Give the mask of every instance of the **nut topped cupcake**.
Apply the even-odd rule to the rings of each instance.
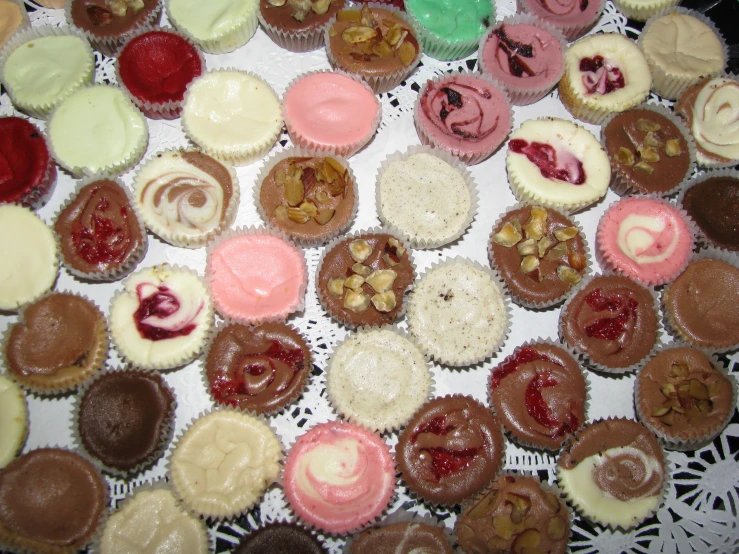
[[[273,41],[282,47],[295,52],[305,52],[322,47],[324,43],[324,32],[327,26],[331,24],[337,13],[344,8],[346,0],[314,0],[306,2],[299,2],[283,0],[259,0],[259,20],[264,29]]]

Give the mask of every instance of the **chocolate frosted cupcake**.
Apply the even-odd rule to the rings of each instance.
[[[294,52],[305,52],[317,49],[324,45],[324,33],[326,28],[332,24],[338,12],[344,8],[346,0],[315,0],[309,3],[289,2],[282,0],[259,0],[259,20],[263,28],[273,41],[281,47]]]
[[[255,530],[243,538],[239,545],[234,549],[233,554],[274,554],[280,552],[298,554],[324,554],[329,552],[316,537],[306,529],[294,523],[282,522],[276,522],[267,524]]]
[[[739,172],[730,170],[716,170],[707,172],[703,175],[688,183],[679,196],[677,203],[694,223],[697,229],[697,240],[702,246],[711,247],[730,251],[735,253],[739,252],[739,220],[737,216],[737,206],[739,206]]]
[[[401,512],[392,514],[379,525],[366,530],[349,540],[344,551],[347,554],[392,554],[399,553],[448,554],[453,554],[454,550],[450,541],[450,532],[441,524],[431,524],[437,522],[429,517],[425,518]]]

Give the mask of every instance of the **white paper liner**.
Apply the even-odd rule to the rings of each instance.
[[[360,230],[344,236],[336,237],[326,245],[316,266],[315,279],[316,293],[321,306],[335,321],[349,329],[354,329],[358,327],[374,327],[370,325],[364,325],[361,314],[357,316],[358,322],[351,321],[344,317],[331,311],[327,302],[318,284],[319,277],[326,255],[343,242],[349,242],[354,239],[360,239],[369,235],[382,234],[388,234],[398,239],[400,243],[406,250],[407,257],[410,264],[413,280],[403,292],[401,298],[396,298],[396,308],[399,303],[400,307],[392,321],[400,321],[404,316],[408,306],[408,293],[413,289],[418,273],[410,246],[401,236],[384,227],[373,227],[366,230]]]
[[[578,368],[583,379],[585,391],[583,402],[583,420],[579,422],[578,430],[587,423],[591,396],[591,386],[581,365],[577,352],[566,344],[539,337],[528,340],[515,348],[510,357],[514,356],[524,348],[531,348],[536,349],[537,346],[546,345],[560,350],[571,357],[572,361]],[[560,446],[555,448],[530,441],[519,436],[514,428],[509,429],[503,417],[499,414],[499,410],[492,393],[491,382],[493,372],[501,365],[499,364],[492,367],[487,378],[487,398],[493,412],[501,421],[506,437],[517,444],[523,447],[556,454],[571,433],[562,436]],[[507,357],[499,361],[502,363],[509,358]]]
[[[734,408],[737,403],[737,383],[735,378],[731,376],[715,354],[706,357],[715,370],[727,380],[732,390],[732,400],[725,418],[715,428],[701,435],[694,432],[689,432],[687,437],[682,437],[674,434],[670,434],[654,426],[650,420],[651,416],[645,418],[643,402],[640,395],[641,374],[637,376],[634,386],[634,405],[637,419],[655,435],[666,450],[687,451],[693,451],[710,443],[719,435],[732,419]],[[678,348],[694,348],[677,340],[672,344],[661,347],[657,354]]]
[[[315,540],[320,546],[322,552],[328,552],[328,546],[319,535],[315,528],[309,527],[301,521],[290,521],[285,517],[270,522],[266,522],[258,527],[253,529],[245,535],[236,547],[236,552],[241,547],[246,544],[248,539],[252,536],[265,530],[275,528],[286,527],[303,532]],[[260,543],[261,546],[266,543]],[[293,554],[299,554],[297,551]]]
[[[418,50],[414,59],[409,65],[391,74],[383,75],[365,74],[360,71],[354,73],[340,63],[335,56],[332,50],[330,32],[333,27],[333,24],[325,29],[324,36],[327,57],[332,67],[339,72],[353,76],[366,82],[367,84],[375,94],[385,93],[395,88],[413,72],[420,62],[423,51],[423,47],[419,38],[418,42]],[[366,2],[361,6],[354,6],[351,8],[359,10],[365,5],[370,9],[380,9],[392,13],[395,17],[409,23],[406,14],[392,5],[375,2]]]
[[[627,268],[622,267],[621,258],[627,258],[626,254],[621,251],[610,253],[603,249],[604,240],[603,236],[607,229],[607,224],[612,229],[615,224],[610,222],[609,216],[619,205],[627,199],[620,200],[610,205],[599,221],[596,238],[596,258],[600,266],[605,270],[629,277],[648,287],[654,287],[663,285],[672,281],[685,270],[690,260],[695,243],[695,237],[697,233],[695,224],[683,209],[658,196],[652,194],[640,196],[640,198],[657,202],[662,204],[669,209],[675,210],[685,223],[690,235],[690,247],[681,263],[672,273],[660,275],[651,278],[638,274],[634,274]],[[679,254],[674,252],[670,257],[673,261]],[[651,268],[647,265],[644,271],[651,272]]]
[[[17,417],[14,421],[14,424],[23,424],[22,435],[12,458],[8,463],[17,457],[22,451],[26,444],[27,439],[30,432],[30,413],[28,403],[27,395],[23,388],[17,384],[7,372],[7,368],[0,371],[0,377],[8,380],[11,387],[15,387],[14,392],[18,393],[18,396],[22,399],[24,408],[24,414],[20,421]],[[6,339],[4,336],[0,341],[0,346],[2,352],[6,352]],[[6,427],[4,430],[4,441],[9,434]],[[5,467],[0,459],[0,472]],[[0,359],[5,363],[4,359],[1,356]]]
[[[480,71],[485,75],[495,76],[485,62],[483,54],[486,45],[496,30],[502,26],[529,25],[537,27],[552,35],[560,45],[561,54],[559,71],[553,74],[546,84],[532,88],[527,85],[527,79],[521,78],[517,80],[520,85],[513,85],[499,80],[500,85],[507,93],[513,105],[522,106],[532,104],[540,100],[553,90],[564,74],[564,58],[567,48],[567,41],[562,32],[538,16],[523,12],[505,18],[494,25],[491,25],[487,31],[479,41],[477,58]]]
[[[345,179],[352,190],[354,201],[348,220],[338,228],[322,235],[318,235],[312,239],[304,238],[293,233],[288,229],[272,222],[265,210],[260,200],[261,190],[264,182],[274,167],[283,160],[293,157],[314,157],[309,150],[299,147],[292,147],[274,154],[264,162],[256,179],[253,194],[254,203],[258,214],[266,226],[275,228],[284,233],[297,244],[304,247],[317,247],[344,233],[354,222],[357,214],[359,199],[359,194],[356,177],[347,160],[343,157],[338,155],[334,156],[325,155],[315,157],[332,157],[347,169],[347,173]]]
[[[654,195],[664,198],[671,196],[684,187],[693,174],[696,167],[696,145],[692,134],[683,121],[669,109],[661,105],[654,105],[644,103],[625,112],[615,113],[607,117],[601,125],[601,144],[608,153],[605,129],[615,117],[628,114],[631,110],[648,110],[665,117],[676,126],[686,143],[690,160],[688,168],[682,180],[672,187],[664,192],[647,190],[641,185],[629,179],[627,175],[619,170],[619,164],[609,155],[611,170],[611,177],[610,188],[620,196],[635,195]]]
[[[572,285],[563,295],[544,302],[534,302],[526,300],[514,292],[512,287],[507,281],[503,273],[498,269],[497,264],[492,246],[493,242],[492,237],[501,226],[503,219],[513,212],[528,207],[528,204],[518,202],[510,207],[498,217],[494,225],[487,243],[487,256],[492,268],[497,272],[505,286],[506,290],[514,303],[528,309],[537,310],[542,310],[555,306],[559,304],[569,297],[575,285]],[[571,225],[578,229],[578,236],[582,242],[586,266],[580,275],[584,277],[591,273],[593,264],[590,250],[585,232],[581,225],[569,215],[560,209],[549,207],[545,209],[555,212],[570,221]],[[526,223],[522,220],[521,225]]]
[[[109,356],[110,338],[108,332],[108,323],[104,314],[98,305],[87,296],[73,291],[58,291],[50,290],[31,302],[26,304],[19,310],[17,324],[7,326],[0,342],[2,353],[0,360],[6,369],[7,376],[24,389],[37,397],[45,397],[68,394],[76,390],[102,371]],[[28,308],[47,298],[58,295],[73,296],[89,303],[96,310],[103,328],[95,338],[100,340],[97,350],[88,354],[88,359],[92,356],[92,361],[87,369],[77,368],[78,371],[66,376],[60,383],[56,384],[45,383],[43,376],[32,374],[26,378],[18,376],[15,372],[10,371],[11,365],[8,355],[10,337],[13,330],[17,325],[26,325],[25,315]],[[73,320],[76,314],[70,313],[66,317]],[[64,369],[75,367],[74,364]],[[63,326],[63,320],[58,323]]]
[[[326,392],[333,411],[346,421],[380,434],[395,433],[404,427],[417,410],[426,402],[434,398],[436,385],[427,359],[412,337],[406,332],[393,325],[381,327],[359,327],[353,332],[348,334],[334,346],[330,360],[326,370]],[[342,409],[342,396],[354,397],[368,394],[368,389],[359,388],[352,390],[335,390],[331,387],[330,376],[333,366],[335,355],[344,343],[359,336],[374,333],[378,331],[388,331],[406,340],[411,348],[415,348],[420,356],[424,359],[429,385],[427,393],[415,406],[409,406],[407,399],[398,398],[394,402],[398,411],[407,411],[409,407],[413,409],[405,416],[401,413],[396,414],[394,418],[386,421],[379,427],[371,424],[365,416],[370,414],[348,413],[347,409]]]
[[[131,364],[134,368],[160,371],[182,367],[199,356],[203,350],[208,333],[213,324],[214,319],[213,308],[213,300],[206,282],[195,270],[188,267],[166,264],[154,267],[165,269],[172,274],[179,273],[186,273],[201,281],[204,289],[202,310],[206,313],[202,324],[196,324],[196,328],[190,333],[199,338],[193,346],[175,351],[159,360],[143,360],[138,357],[138,352],[125,351],[116,335],[123,332],[127,329],[115,329],[112,315],[117,306],[119,298],[137,293],[126,291],[126,282],[137,272],[129,276],[123,284],[123,288],[119,290],[113,295],[110,305],[110,335],[118,353],[121,359]],[[139,271],[148,271],[153,268],[146,268]],[[129,325],[129,326],[136,330],[136,325]]]
[[[258,12],[258,16],[259,22],[266,33],[278,46],[290,51],[300,53],[312,51],[320,48],[324,46],[325,34],[326,29],[332,27],[336,20],[336,15],[331,16],[325,23],[308,29],[292,30],[284,30],[267,22],[263,16],[262,11],[262,5],[260,1]],[[345,9],[344,4],[346,0],[334,0],[336,3],[341,2],[342,5],[339,9]]]
[[[155,25],[159,22],[162,12],[162,1],[158,0],[152,10],[142,19],[133,25],[126,31],[121,32],[118,36],[100,37],[90,31],[78,27],[74,24],[71,9],[72,4],[76,0],[67,0],[64,5],[65,19],[68,26],[77,30],[84,35],[95,50],[108,57],[114,57],[125,40],[141,27],[147,25]]]
[[[444,150],[427,146],[409,146],[404,152],[397,151],[390,154],[382,161],[377,173],[376,184],[375,202],[378,215],[383,225],[393,234],[400,236],[414,248],[421,249],[431,249],[455,242],[467,231],[477,215],[479,200],[479,196],[476,181],[467,168],[462,165],[458,159]],[[427,154],[441,160],[453,168],[463,179],[470,195],[470,205],[468,213],[464,221],[459,227],[447,236],[439,239],[419,237],[419,229],[401,228],[393,224],[393,215],[385,213],[382,208],[381,183],[385,173],[389,167],[397,162],[402,162],[418,154]],[[411,196],[405,200],[412,200]],[[445,201],[439,198],[439,202]]]
[[[148,248],[148,239],[143,222],[136,212],[132,196],[129,189],[119,178],[97,174],[83,179],[76,184],[72,193],[62,204],[54,216],[51,228],[55,237],[60,258],[62,263],[69,273],[81,279],[92,281],[116,281],[121,279],[133,270],[145,256]],[[116,268],[99,273],[84,272],[77,269],[65,259],[64,253],[61,247],[61,239],[55,228],[60,216],[78,196],[82,189],[91,184],[104,179],[115,182],[127,196],[133,214],[137,219],[142,241],[139,247],[133,250],[127,259]]]
[[[514,113],[511,106],[509,95],[503,84],[487,74],[457,71],[444,74],[426,82],[417,96],[414,106],[414,124],[422,144],[447,152],[457,158],[466,165],[475,165],[488,158],[505,143],[514,125]],[[510,124],[505,135],[499,144],[495,144],[492,148],[481,149],[471,146],[449,147],[436,141],[432,135],[428,133],[424,127],[424,122],[421,118],[422,109],[420,104],[430,84],[436,84],[447,81],[451,81],[459,77],[475,78],[486,82],[491,85],[501,93],[504,98],[505,102],[500,111],[509,115]]]
[[[305,306],[305,292],[307,287],[308,269],[303,250],[297,246],[282,232],[276,229],[265,227],[248,226],[231,229],[215,236],[207,245],[207,257],[205,279],[213,299],[216,310],[224,317],[246,325],[255,325],[265,322],[285,320],[291,313],[303,311]],[[212,291],[212,284],[215,277],[212,272],[210,260],[215,250],[221,245],[230,240],[245,235],[266,235],[280,239],[299,253],[302,261],[303,274],[303,281],[299,288],[297,301],[286,305],[282,311],[270,316],[255,316],[247,314],[241,314],[231,313],[219,304],[219,300]]]
[[[557,480],[557,485],[561,488],[564,497],[579,515],[583,518],[607,528],[612,531],[618,530],[627,531],[638,526],[644,521],[653,516],[663,505],[667,496],[667,492],[670,487],[670,477],[672,473],[672,467],[661,446],[664,463],[663,468],[663,482],[659,495],[660,499],[657,505],[654,509],[649,511],[640,519],[625,527],[620,525],[615,525],[585,511],[580,505],[577,500],[573,495],[561,482],[559,458],[556,466]],[[619,418],[609,417],[605,419],[600,418],[590,423],[571,437],[573,439],[580,436],[589,429],[592,425],[605,421],[618,421],[622,420],[631,421],[635,421],[627,418]]]
[[[282,100],[282,110],[286,128],[293,144],[315,155],[334,155],[348,158],[364,147],[375,135],[382,119],[382,105],[374,95],[372,89],[360,78],[341,71],[317,70],[307,72],[296,77],[288,84]],[[366,136],[352,143],[324,144],[316,142],[310,137],[303,135],[293,124],[288,117],[287,103],[291,90],[301,79],[322,73],[337,74],[362,84],[375,99],[377,111]]]
[[[612,0],[618,11],[628,19],[641,22],[645,22],[653,15],[662,9],[672,7],[679,4],[681,0]]]
[[[60,102],[82,87],[93,83],[95,74],[95,58],[92,49],[83,33],[72,27],[57,27],[49,25],[42,25],[17,31],[6,44],[0,53],[0,79],[5,87],[15,107],[38,119],[45,119]],[[20,47],[31,41],[48,37],[74,37],[79,39],[88,55],[88,63],[84,73],[79,76],[79,80],[69,88],[63,91],[56,97],[45,103],[38,104],[25,101],[22,96],[18,98],[18,91],[8,81],[5,71],[5,67],[9,57]]]
[[[557,21],[555,17],[549,19],[543,18],[540,14],[539,16],[551,25],[560,30],[567,40],[571,42],[581,37],[593,28],[600,18],[606,6],[605,0],[597,0],[599,6],[592,20],[582,24],[564,23]],[[536,0],[516,0],[517,10],[518,13],[529,13],[536,14],[530,7],[529,3]]]
[[[192,88],[199,80],[220,73],[226,74],[235,73],[246,75],[258,80],[273,93],[279,105],[280,101],[276,93],[269,83],[258,75],[250,71],[228,68],[220,68],[205,72],[188,84],[184,97],[181,118],[182,126],[188,138],[210,156],[224,160],[234,165],[239,166],[247,165],[264,157],[271,149],[277,141],[282,131],[284,116],[284,110],[280,103],[281,114],[279,126],[276,125],[270,134],[265,134],[263,138],[248,145],[217,145],[209,144],[209,140],[194,133],[191,128],[188,117],[204,117],[200,115],[190,114],[188,107],[190,96],[194,94]],[[212,102],[219,103],[221,98],[212,98]]]
[[[129,37],[116,53],[114,64],[116,81],[129,98],[146,117],[153,119],[177,119],[180,115],[184,99],[184,90],[183,94],[183,100],[177,101],[170,101],[162,103],[143,100],[133,94],[126,85],[125,80],[121,78],[119,58],[121,54],[132,40],[146,34],[153,32],[160,32],[169,34],[180,38],[192,47],[193,51],[197,53],[200,63],[200,74],[193,77],[196,78],[207,70],[204,55],[192,40],[180,32],[168,27],[144,25]]]
[[[158,151],[140,164],[133,177],[132,205],[140,222],[144,224],[146,228],[166,242],[175,246],[194,249],[205,246],[213,237],[227,229],[233,224],[238,210],[240,198],[240,187],[238,178],[235,170],[231,164],[224,160],[214,158],[230,175],[232,187],[232,197],[219,224],[207,231],[195,234],[175,233],[170,230],[158,219],[149,216],[146,210],[141,206],[140,193],[146,185],[141,178],[142,172],[146,169],[148,164],[156,162],[164,154],[186,153],[193,152],[203,153],[196,149],[167,149]],[[178,174],[176,179],[182,179],[184,175]]]
[[[198,45],[201,50],[209,54],[223,54],[232,52],[243,46],[252,38],[255,33],[259,23],[258,16],[258,0],[242,0],[245,2],[249,2],[253,4],[253,11],[245,16],[244,20],[238,23],[235,27],[215,36],[204,39],[199,39],[194,36],[190,30],[173,16],[171,6],[173,0],[164,0],[167,17],[169,22],[181,33],[194,43]]]
[[[609,272],[587,276],[573,288],[571,294],[562,307],[559,318],[558,329],[558,335],[560,340],[577,354],[581,364],[585,365],[589,369],[597,371],[609,376],[618,377],[634,372],[644,366],[655,354],[660,345],[662,330],[659,315],[659,299],[656,291],[652,287],[647,287],[628,277]],[[613,367],[602,364],[593,360],[589,354],[576,346],[568,343],[563,332],[563,324],[570,304],[577,295],[581,292],[594,280],[601,277],[610,277],[619,276],[632,280],[634,284],[647,290],[653,299],[653,307],[655,318],[655,340],[649,352],[641,359],[625,367]]]
[[[665,7],[648,18],[638,39],[637,43],[644,54],[652,75],[652,90],[663,98],[671,100],[677,100],[687,88],[708,77],[714,77],[720,75],[726,66],[728,58],[728,47],[725,39],[711,19],[697,11],[679,6]],[[644,47],[644,38],[648,33],[653,23],[662,17],[674,14],[688,15],[700,21],[710,28],[722,44],[724,65],[719,71],[708,74],[700,74],[692,76],[683,76],[670,73],[660,66]],[[681,55],[689,56],[689,52],[687,52]]]
[[[73,399],[72,410],[72,417],[70,425],[70,433],[72,437],[72,443],[77,450],[85,453],[96,467],[103,473],[124,478],[130,478],[150,467],[163,456],[173,437],[175,422],[175,414],[177,406],[177,398],[175,392],[168,384],[163,377],[141,369],[126,369],[125,367],[117,366],[97,373],[94,377],[83,385]],[[144,377],[150,376],[155,379],[159,379],[160,386],[171,394],[172,400],[167,411],[168,413],[161,432],[156,450],[143,461],[127,470],[108,465],[87,450],[80,434],[80,411],[82,403],[88,392],[97,382],[112,374],[124,374],[138,374]]]

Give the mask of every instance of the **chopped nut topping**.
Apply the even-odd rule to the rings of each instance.
[[[321,204],[327,204],[331,202],[331,198],[322,191],[317,191],[315,195],[316,200]]]
[[[393,270],[387,269],[385,270],[377,270],[373,272],[367,277],[366,281],[376,292],[381,293],[385,292],[391,289],[398,274]]]
[[[557,275],[560,280],[565,283],[572,285],[579,283],[582,278],[581,274],[577,271],[569,267],[564,265],[557,266]]]
[[[572,226],[572,227],[563,228],[555,230],[554,235],[558,240],[564,242],[571,239],[575,237],[580,233],[577,227]]]
[[[668,157],[673,157],[677,156],[681,154],[681,148],[679,139],[671,139],[666,142],[665,148],[665,152]]]
[[[645,146],[641,146],[636,148],[639,153],[642,160],[649,162],[657,162],[661,159],[658,152],[655,147]]]
[[[343,21],[354,22],[359,23],[360,21],[361,15],[359,11],[354,9],[346,9],[344,10],[340,10],[337,15],[337,21]]]
[[[538,254],[539,258],[543,258],[550,247],[556,243],[549,235],[543,237],[538,243]]]
[[[366,26],[361,26],[353,26],[346,29],[342,32],[342,38],[347,42],[355,44],[371,41],[375,39],[378,35],[377,30],[372,27]]]
[[[394,260],[388,253],[387,253],[382,256],[383,261],[389,266],[391,267],[395,266],[399,264],[399,262]]]
[[[621,146],[614,156],[614,159],[617,163],[628,166],[631,166],[636,162],[634,154],[631,150]]]
[[[506,223],[501,229],[501,231],[493,235],[492,240],[499,245],[506,247],[511,247],[517,244],[523,238],[520,232],[516,229],[512,223]]]
[[[654,172],[654,168],[647,162],[643,160],[639,162],[634,166],[636,170],[637,169],[644,171],[649,174],[651,174]]]
[[[661,128],[661,126],[655,122],[645,119],[641,118],[637,120],[636,125],[638,130],[645,132],[655,131],[659,131]]]
[[[337,297],[341,297],[344,293],[344,284],[345,280],[340,278],[330,279],[327,286],[329,293],[333,296]]]
[[[394,50],[387,41],[383,40],[378,43],[374,44],[372,50],[374,54],[382,58],[388,58],[394,56]]]
[[[534,255],[538,254],[537,242],[533,239],[528,239],[517,244],[518,253],[522,256]]]
[[[360,292],[363,284],[365,283],[365,278],[359,274],[355,274],[350,277],[346,279],[344,283],[344,287],[351,289],[357,292]]]
[[[395,295],[393,291],[386,291],[386,292],[375,294],[371,299],[372,304],[378,311],[387,313],[393,310],[396,306],[396,299]]]
[[[362,292],[356,292],[352,290],[348,290],[344,298],[343,307],[356,313],[364,312],[370,305],[370,300],[369,296]]]
[[[275,7],[279,7],[284,6],[287,0],[267,0],[268,4]]]
[[[409,42],[405,41],[397,48],[397,54],[399,59],[403,65],[407,67],[412,63],[416,56],[416,50],[414,46]]]
[[[546,254],[545,258],[550,261],[555,261],[560,259],[565,256],[568,256],[569,251],[566,244],[559,242]]]
[[[325,14],[328,10],[331,4],[331,0],[315,0],[312,4],[312,9],[316,14],[320,15]]]
[[[352,241],[349,245],[349,251],[352,258],[355,262],[362,263],[372,254],[372,248],[366,240],[361,239],[357,239]]]
[[[336,211],[332,209],[323,210],[318,212],[314,217],[314,218],[319,225],[324,225],[330,221],[333,217]]]
[[[291,221],[302,224],[306,223],[311,220],[311,216],[302,210],[298,208],[288,208],[288,216]]]
[[[312,9],[312,4],[311,0],[288,0],[289,5],[293,8],[291,15],[293,18],[300,22],[304,21]]]
[[[303,201],[305,192],[302,180],[303,169],[294,167],[291,163],[290,169],[285,178],[285,198],[289,206],[297,206]]]
[[[662,146],[662,141],[656,136],[654,132],[650,131],[646,135],[644,139],[644,146],[657,147]]]
[[[274,209],[273,216],[279,221],[283,221],[283,222],[288,220],[288,208],[283,205],[279,205]]]
[[[571,268],[577,271],[585,270],[586,265],[586,260],[585,256],[578,252],[569,249],[568,254],[568,261]]]
[[[372,273],[372,269],[369,267],[359,263],[354,263],[351,268],[353,272],[366,278],[368,276]]]
[[[557,541],[562,539],[565,535],[566,525],[563,519],[559,517],[553,517],[549,522],[547,526],[547,533],[550,539]]]
[[[520,265],[521,270],[525,273],[529,273],[533,271],[539,267],[539,259],[535,256],[531,255],[523,258]]]
[[[396,238],[391,237],[388,241],[389,246],[395,248],[395,252],[398,257],[402,256],[406,251],[406,250]]]
[[[527,223],[524,226],[524,230],[528,239],[540,240],[546,233],[547,213],[545,209],[537,206],[531,207],[531,216]]]
[[[110,9],[113,14],[120,17],[125,16],[128,8],[128,6],[125,0],[106,0],[106,4]]]
[[[299,209],[306,213],[311,217],[315,217],[318,215],[318,211],[315,205],[311,202],[304,202],[300,204]]]

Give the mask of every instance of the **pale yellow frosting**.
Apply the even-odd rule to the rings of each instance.
[[[28,420],[28,412],[24,394],[18,385],[6,376],[0,375],[0,470],[13,460],[21,448],[27,432]]]
[[[259,0],[171,0],[169,4],[169,12],[178,25],[199,40],[207,40],[220,37],[242,25],[247,18],[255,15]]]

